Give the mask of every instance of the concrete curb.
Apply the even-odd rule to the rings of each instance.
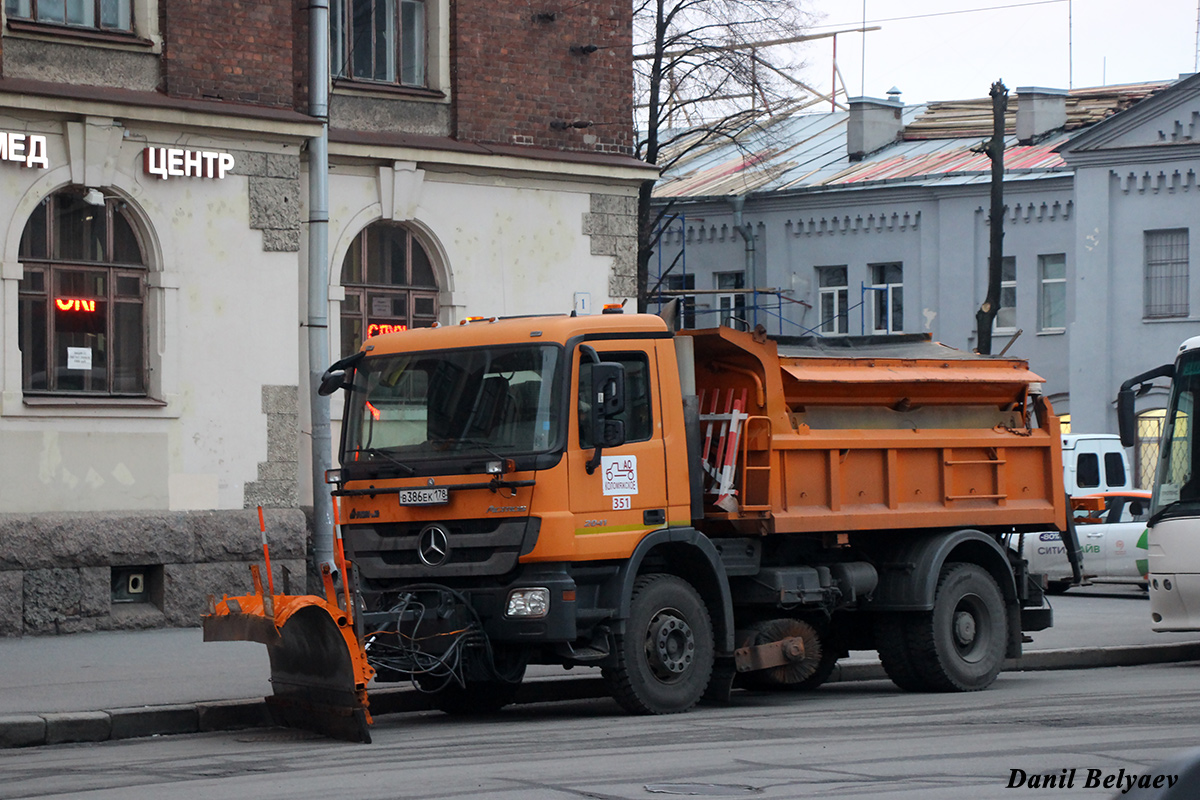
[[[240,730],[274,725],[264,699],[248,699],[90,711],[0,715],[0,749],[68,743],[93,742],[171,734]],[[1063,670],[1195,661],[1200,659],[1200,642],[1193,643],[1033,651],[1005,663],[1004,671]],[[532,679],[523,685],[515,703],[522,704],[600,698],[608,695],[603,681],[592,676]],[[432,708],[429,696],[405,687],[375,689],[371,694],[371,710],[375,716],[417,712]],[[872,661],[838,664],[828,683],[888,679],[881,664]]]

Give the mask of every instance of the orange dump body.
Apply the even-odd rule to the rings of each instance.
[[[747,528],[748,522],[774,532],[848,532],[865,530],[1009,527],[1018,530],[1062,529],[1066,523],[1059,426],[1047,402],[1029,392],[1041,379],[1020,359],[972,356],[923,340],[861,352],[840,348],[791,347],[726,328],[684,333],[693,337],[697,391],[701,397],[702,424],[740,401],[746,417],[737,446],[732,502],[706,514]]]

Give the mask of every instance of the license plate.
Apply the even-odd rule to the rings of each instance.
[[[401,490],[399,494],[399,504],[403,506],[415,506],[444,504],[448,502],[448,489],[443,487],[437,488]]]

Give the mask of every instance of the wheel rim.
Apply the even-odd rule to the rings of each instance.
[[[976,595],[965,595],[956,605],[952,619],[952,638],[957,654],[965,661],[972,663],[981,661],[986,655],[989,649],[991,637],[991,613],[985,602]]]
[[[680,679],[693,662],[696,645],[693,630],[681,613],[674,608],[660,610],[652,619],[647,629],[646,648],[649,665],[655,677],[664,682],[670,682]]]

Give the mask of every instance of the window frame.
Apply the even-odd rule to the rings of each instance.
[[[654,436],[655,424],[654,419],[654,374],[649,353],[645,351],[636,350],[632,351],[599,351],[601,362],[619,362],[625,367],[625,408],[612,419],[624,420],[626,437],[624,444],[650,441]],[[580,413],[578,436],[579,449],[587,450],[596,447],[591,438],[591,426],[592,412],[590,399],[593,395],[590,376],[591,362],[582,360],[579,364],[578,394],[577,402],[580,409],[588,408],[587,415]],[[638,393],[632,385],[640,374],[642,392]],[[634,416],[636,408],[644,409],[644,418],[635,421]],[[640,422],[639,427],[634,426],[633,422]],[[632,369],[635,364],[639,369]]]
[[[1057,333],[1065,331],[1066,327],[1067,303],[1066,253],[1060,253],[1038,254],[1038,332],[1050,332]],[[1061,310],[1062,318],[1059,325],[1048,324],[1048,317],[1053,307],[1051,300],[1048,295],[1051,290],[1061,291]],[[1061,259],[1062,277],[1047,278],[1047,265],[1051,263],[1050,259]]]
[[[749,330],[749,324],[745,317],[746,305],[746,296],[744,292],[734,291],[728,294],[718,293],[715,297],[719,325],[742,331]],[[725,290],[745,290],[745,271],[728,271],[713,273],[714,289],[718,291]],[[734,285],[721,285],[730,283]]]
[[[6,20],[41,27],[51,27],[74,31],[121,35],[134,35],[137,29],[138,19],[136,9],[136,0],[116,0],[119,5],[118,17],[126,17],[127,25],[120,24],[126,20],[119,20],[117,24],[106,25],[103,18],[103,0],[86,0],[86,4],[91,6],[93,23],[89,24],[82,22],[72,22],[67,20],[69,2],[62,2],[63,14],[61,19],[50,19],[42,15],[38,5],[48,0],[5,0],[4,9]],[[27,4],[29,8],[28,14],[23,14],[12,7]]]
[[[679,309],[676,319],[676,329],[696,329],[696,294],[672,294],[671,297],[680,299]],[[695,291],[695,273],[669,273],[662,277],[663,289],[673,293]]]
[[[104,238],[102,258],[64,257],[60,245],[62,219],[59,215],[61,198],[84,194],[81,186],[67,186],[47,195],[25,223],[19,249],[22,277],[18,287],[18,348],[21,353],[21,394],[26,397],[95,398],[148,398],[150,394],[150,305],[148,296],[151,272],[146,261],[146,247],[140,227],[134,217],[122,208],[125,201],[118,197],[106,197],[104,203]],[[67,335],[56,322],[55,310],[60,276],[65,273],[104,276],[104,292],[74,299],[104,303],[103,352],[104,388],[63,389],[59,385],[59,369],[72,369],[58,366],[57,349],[60,337]],[[136,356],[136,389],[116,389],[118,366],[123,366],[118,338],[118,309],[123,307],[137,306],[140,329]],[[43,303],[41,352],[37,361],[25,350],[32,337],[29,326],[33,324],[25,310]],[[114,258],[117,243],[114,219],[119,215],[133,240],[122,243],[124,248],[136,244],[138,260],[117,262]],[[45,386],[34,387],[35,364],[43,365],[45,374]],[[137,292],[121,291],[121,281],[137,280]],[[31,279],[35,275],[41,275],[40,288],[35,286]],[[34,225],[38,215],[43,215],[40,232]],[[66,313],[72,310],[59,306],[58,311]],[[40,244],[33,241],[34,235],[41,239]]]
[[[873,334],[880,335],[899,334],[904,332],[903,295],[903,261],[873,263],[868,265],[872,282],[869,286],[872,296],[871,330]],[[893,267],[900,271],[900,278],[898,282],[888,281],[887,270]],[[882,327],[878,326],[881,317],[886,318],[886,324]],[[897,310],[900,318],[900,324],[896,325]]]
[[[849,335],[848,302],[849,273],[848,265],[815,266],[818,292],[818,302],[817,306],[820,317],[818,332],[823,335]],[[825,276],[832,275],[831,280],[838,280],[837,270],[841,271],[841,278],[844,282],[840,284],[825,283]],[[833,316],[825,317],[825,302],[828,297],[833,308]]]
[[[439,321],[441,288],[438,279],[438,271],[427,247],[408,225],[384,220],[379,220],[363,228],[355,237],[343,258],[339,281],[344,293],[340,306],[339,327],[343,357],[360,349],[372,324],[390,325],[402,320],[403,330],[419,327],[429,327]],[[370,281],[371,232],[387,228],[403,232],[405,245],[404,266],[405,283],[374,283]],[[413,261],[414,247],[419,247],[424,255],[434,286],[413,283]],[[394,304],[392,313],[372,314],[370,303],[390,298],[394,301],[403,299],[404,313],[396,314]],[[357,253],[358,280],[348,280],[348,270]],[[352,347],[355,336],[347,327],[348,322],[360,322],[357,344]],[[426,312],[417,307],[423,301],[429,301],[432,310]],[[352,302],[358,306],[351,309]]]
[[[1172,319],[1187,318],[1191,312],[1188,294],[1190,278],[1190,237],[1189,228],[1178,228],[1147,230],[1143,232],[1143,319]],[[1153,302],[1152,297],[1156,299],[1166,298],[1166,302]],[[1151,274],[1156,271],[1164,274]]]
[[[332,80],[355,86],[393,88],[407,90],[426,90],[434,88],[434,66],[431,62],[430,35],[441,26],[430,17],[435,13],[429,0],[330,0],[330,72]],[[381,9],[388,10],[386,30],[380,31],[377,26],[368,32],[372,39],[372,51],[369,57],[371,75],[359,75],[355,55],[355,5],[369,6],[373,21]],[[418,7],[420,11],[410,19],[420,20],[420,30],[415,32],[405,28],[406,11]],[[380,47],[378,36],[391,37],[393,41],[390,47]],[[385,71],[389,77],[378,77],[380,59],[386,63]],[[406,63],[410,50],[418,51],[416,56]],[[409,69],[419,70],[419,75],[406,75]]]
[[[994,327],[994,332],[1003,333],[1014,333],[1017,328],[1017,295],[1016,258],[1012,256],[1003,256],[1001,262],[1000,300]],[[1001,324],[1002,314],[1007,308],[1011,313],[1010,324]],[[1006,303],[1006,298],[1010,298],[1010,302]]]

